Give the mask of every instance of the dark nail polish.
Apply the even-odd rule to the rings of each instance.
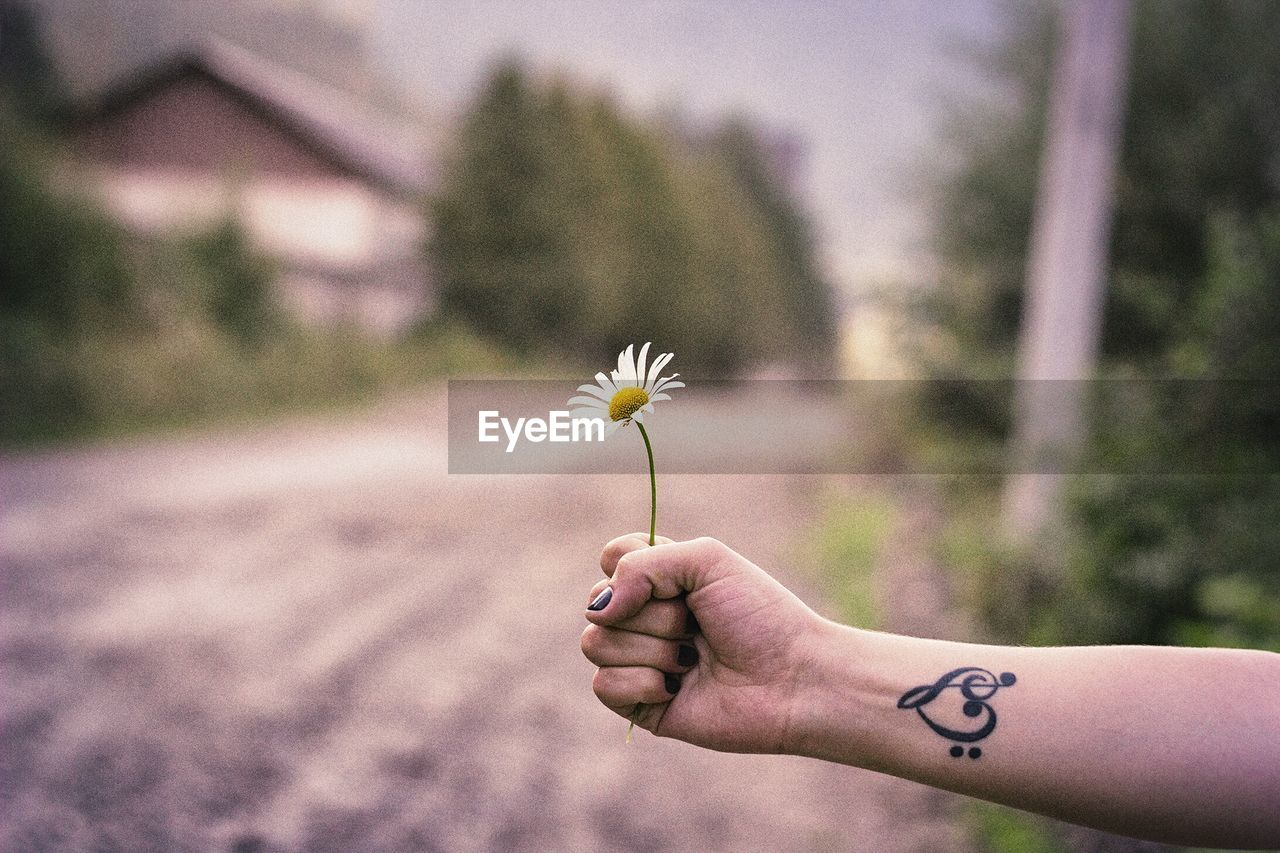
[[[694,646],[686,644],[682,644],[678,646],[677,655],[677,663],[681,666],[691,666],[697,663],[699,659],[699,654],[697,650]]]
[[[666,691],[672,695],[678,694],[681,684],[681,680],[679,676],[669,673],[664,675],[664,684]]]
[[[692,612],[689,612],[686,623],[686,633],[695,634],[700,631],[700,627],[696,618]]]
[[[612,596],[612,587],[607,587],[588,605],[587,609],[591,611],[599,611],[604,609],[610,601]]]

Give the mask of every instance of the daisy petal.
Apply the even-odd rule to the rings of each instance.
[[[619,376],[624,380],[635,380],[635,362],[633,358],[633,354],[634,344],[629,344],[625,350],[619,354],[617,371]]]
[[[645,370],[648,351],[652,342],[646,342],[641,348],[636,363],[636,369],[635,376],[638,385],[643,386],[645,382],[646,375]]]
[[[615,394],[618,389],[618,385],[602,372],[598,372],[595,377],[601,388],[610,395]]]
[[[676,388],[686,387],[683,382],[674,381],[674,376],[659,381],[654,387],[653,392],[658,393]]]
[[[576,390],[587,393],[597,397],[606,403],[611,400],[611,395],[605,390],[596,385],[584,384]]]
[[[672,353],[664,353],[657,356],[650,367],[645,384],[646,388],[651,387],[656,381],[661,371],[671,360],[675,355]]]
[[[571,406],[577,405],[583,408],[592,409],[600,411],[607,411],[608,405],[606,402],[594,397],[584,396],[575,396],[567,401],[567,404]]]

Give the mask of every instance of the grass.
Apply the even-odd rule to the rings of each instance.
[[[383,340],[347,330],[284,329],[257,348],[245,348],[204,322],[177,323],[148,333],[87,335],[55,346],[39,340],[0,368],[0,399],[6,414],[0,421],[0,445],[12,448],[83,442],[129,434],[163,432],[201,424],[254,421],[288,412],[341,410],[384,394],[412,388],[440,378],[457,375],[508,374],[519,369],[512,358],[463,329],[443,325],[400,340]]]
[[[829,499],[810,541],[812,550],[811,562],[818,567],[832,603],[838,610],[838,617],[849,624],[871,629],[882,628],[883,616],[876,592],[876,572],[885,541],[894,521],[894,508],[887,499],[877,496],[841,496]]]
[[[1016,809],[980,801],[972,801],[966,811],[966,818],[976,848],[993,853],[1066,853],[1068,848],[1046,819]]]

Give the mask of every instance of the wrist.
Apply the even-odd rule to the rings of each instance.
[[[783,752],[873,769],[883,769],[888,759],[882,731],[886,712],[894,707],[902,685],[890,681],[885,667],[879,665],[877,634],[818,618],[808,633],[797,671],[788,728],[783,744]]]

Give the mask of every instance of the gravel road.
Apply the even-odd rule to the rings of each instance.
[[[604,541],[647,521],[647,484],[640,448],[634,476],[448,476],[442,389],[356,413],[3,458],[2,464],[0,676],[0,850],[402,851],[963,850],[941,794],[872,773],[793,758],[718,755],[642,733],[627,747],[624,723],[595,702],[578,644],[585,593],[598,578],[597,554]],[[819,477],[664,477],[661,528],[674,537],[714,534],[768,567],[822,609],[816,573],[792,566],[825,484]]]

